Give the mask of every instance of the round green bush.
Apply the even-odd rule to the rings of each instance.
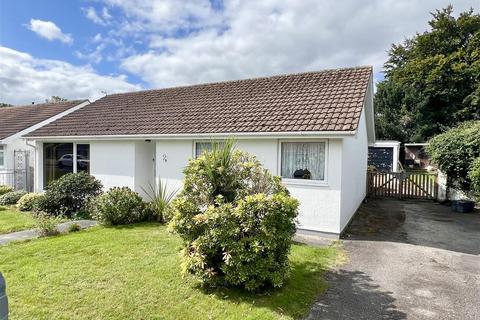
[[[0,205],[15,205],[20,199],[20,198],[26,194],[26,191],[21,190],[19,191],[13,191],[6,193],[1,196],[0,197]]]
[[[102,185],[100,181],[84,172],[79,173],[70,173],[63,176],[58,179],[51,182],[47,187],[43,196],[39,198],[35,206],[35,211],[47,213],[54,216],[58,216],[63,215],[69,217],[73,215],[82,214],[90,200],[102,193]]]
[[[33,210],[35,205],[39,198],[43,196],[41,193],[28,193],[21,197],[17,203],[17,205],[20,211],[29,211]]]
[[[133,223],[143,221],[148,216],[145,203],[139,194],[126,187],[118,188],[120,187],[115,187],[96,198],[93,204],[93,212],[92,217],[101,223],[107,225],[120,225]]]
[[[0,196],[9,192],[10,192],[14,191],[13,187],[6,185],[0,185]]]
[[[480,157],[478,157],[473,163],[470,169],[469,173],[469,177],[471,181],[472,186],[472,190],[473,190],[478,201],[480,202]]]
[[[184,244],[182,268],[184,273],[190,273],[206,285],[236,287],[244,288],[248,290],[256,290],[271,286],[276,287],[282,286],[289,273],[288,255],[296,229],[295,220],[298,213],[298,201],[290,196],[278,177],[274,177],[252,156],[240,151],[234,151],[232,145],[229,141],[224,147],[214,147],[212,152],[207,152],[195,160],[191,160],[185,170],[184,189],[172,202],[170,227],[182,237]]]
[[[436,136],[429,141],[427,151],[433,161],[443,173],[447,175],[449,185],[454,185],[466,191],[471,189],[470,181],[468,178],[468,173],[475,159],[480,156],[480,121],[470,121],[462,124],[456,127]]]

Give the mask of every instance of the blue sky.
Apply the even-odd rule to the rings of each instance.
[[[105,90],[109,93],[201,83],[352,66],[370,65],[374,67],[376,82],[382,78],[381,70],[390,46],[427,29],[430,12],[452,3],[456,13],[478,5],[478,1],[416,0],[371,0],[367,2],[355,0],[251,1],[222,0],[36,0],[0,0],[0,102],[18,104],[43,101],[51,95],[96,100]]]

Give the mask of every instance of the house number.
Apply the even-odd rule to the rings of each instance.
[[[162,160],[165,162],[167,162],[167,155],[165,154],[162,155]]]

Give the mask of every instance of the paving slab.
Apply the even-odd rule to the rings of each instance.
[[[19,241],[32,239],[37,238],[40,236],[39,232],[35,229],[31,229],[29,230],[20,231],[1,235],[0,236],[0,245],[4,245],[10,242],[15,241]],[[78,224],[83,229],[91,227],[97,225],[97,222],[93,220],[73,220],[75,221],[70,221],[62,223],[57,226],[57,230],[61,233],[67,232],[70,225],[74,224]]]

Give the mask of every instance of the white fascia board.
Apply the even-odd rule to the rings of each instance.
[[[36,124],[23,130],[16,133],[2,140],[2,143],[8,143],[16,139],[21,138],[22,138],[22,136],[40,128],[73,112],[91,103],[87,100],[75,106],[55,115]]]
[[[200,138],[209,139],[223,139],[231,137],[242,139],[262,139],[266,138],[285,139],[297,137],[308,138],[317,138],[320,136],[323,138],[338,138],[340,139],[347,136],[354,136],[357,131],[310,131],[308,132],[249,132],[235,133],[211,133],[189,134],[160,134],[116,135],[102,135],[80,136],[37,136],[25,137],[29,140],[48,141],[76,141],[81,140],[85,141],[94,140],[142,140],[149,139],[153,140],[194,139]]]

